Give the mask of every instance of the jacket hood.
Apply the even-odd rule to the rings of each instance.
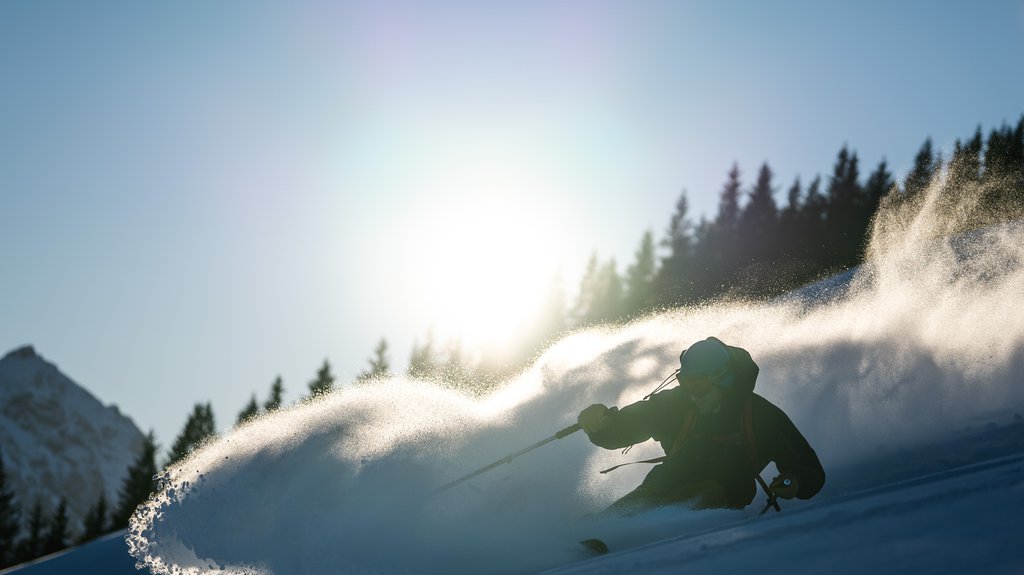
[[[732,382],[726,387],[723,395],[727,398],[744,399],[753,392],[758,374],[759,368],[752,358],[749,352],[742,348],[728,345],[715,338],[709,338],[721,342],[730,355],[728,366],[733,375]]]

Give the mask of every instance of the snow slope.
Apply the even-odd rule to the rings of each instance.
[[[1024,572],[1024,552],[1019,548],[1024,533],[1018,512],[1024,507],[1024,456],[1019,454],[875,489],[851,497],[830,498],[808,506],[761,518],[745,517],[725,527],[670,538],[595,559],[544,572],[553,575],[620,573],[738,573],[755,571],[764,574],[820,573],[859,575],[866,573],[987,573],[1018,574]]]
[[[533,365],[490,396],[476,400],[403,377],[351,388],[260,418],[219,438],[165,473],[158,493],[135,515],[127,540],[130,551],[154,573],[415,573],[728,572],[754,569],[781,572],[1021,572],[1021,472],[1024,351],[1024,225],[993,226],[943,241],[971,216],[968,205],[948,219],[936,216],[930,198],[919,212],[882,214],[873,239],[869,274],[852,274],[843,288],[810,304],[801,297],[755,305],[717,305],[656,315],[624,327],[581,331],[554,343]],[[620,405],[638,400],[674,369],[680,349],[711,334],[750,350],[761,369],[756,391],[784,408],[818,452],[829,476],[824,490],[810,502],[784,502],[784,512],[757,517],[759,503],[744,511],[691,511],[675,506],[628,518],[585,518],[636,486],[648,469],[635,465],[604,476],[596,472],[610,465],[660,455],[650,441],[625,454],[595,448],[581,433],[566,437],[440,494],[432,489],[544,438],[574,421],[579,409],[593,402]],[[576,540],[596,536],[606,539],[617,553],[583,561]]]
[[[574,561],[544,572],[551,575],[618,573],[738,573],[754,571],[768,575],[893,573],[1015,574],[1024,572],[1024,554],[1019,545],[1024,532],[1018,513],[1024,506],[1024,419],[1017,415],[1008,423],[994,423],[961,433],[954,441],[935,445],[879,462],[890,473],[910,477],[875,487],[862,487],[876,482],[877,473],[862,466],[841,471],[832,495],[806,503],[783,502],[783,512],[757,516],[757,510],[694,513],[681,509],[665,509],[592,527],[613,545],[613,554],[587,560],[579,553]],[[122,532],[15,571],[19,575],[63,575],[85,573],[124,575],[137,574]],[[716,516],[717,527],[698,528],[709,513]]]
[[[970,205],[942,219],[930,199],[919,212],[889,212],[880,217],[871,248],[870,274],[853,274],[841,294],[815,303],[781,300],[759,305],[717,305],[656,315],[621,328],[587,330],[562,339],[495,394],[478,401],[403,377],[340,391],[318,402],[298,406],[252,422],[199,451],[166,474],[160,491],[134,519],[128,541],[133,554],[157,573],[257,573],[532,572],[579,560],[576,539],[609,533],[613,547],[623,548],[735,523],[737,513],[662,510],[630,520],[582,520],[634,487],[648,469],[636,465],[606,476],[596,472],[612,464],[661,455],[651,442],[636,446],[628,456],[595,448],[580,434],[565,438],[450,490],[432,496],[432,488],[533,443],[574,422],[578,410],[593,402],[620,405],[638,400],[674,368],[680,349],[711,334],[748,349],[762,369],[756,390],[786,410],[818,452],[831,478],[816,503],[843,496],[851,477],[864,477],[868,487],[893,481],[925,446],[948,444],[972,424],[1005,421],[1024,408],[1024,305],[1024,227],[1017,223],[950,235],[969,218]],[[935,516],[958,522],[957,508],[937,507]],[[804,537],[814,537],[814,521],[792,528]],[[955,462],[939,457],[931,467],[948,468]],[[1009,486],[1002,496],[1018,496],[1017,487]],[[911,520],[917,531],[927,514]],[[863,536],[857,526],[843,536]]]
[[[114,406],[106,406],[36,353],[32,347],[26,346],[10,352],[0,360],[0,444],[7,474],[18,503],[26,512],[38,500],[48,512],[56,507],[61,497],[67,498],[71,530],[78,533],[79,521],[96,502],[101,492],[105,492],[109,506],[117,502],[118,490],[128,468],[135,459],[143,441],[143,436],[134,423]]]

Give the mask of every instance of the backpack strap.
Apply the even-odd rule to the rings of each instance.
[[[686,441],[693,427],[697,417],[697,410],[694,406],[690,406],[687,410],[684,420],[673,442],[671,449],[666,455],[671,455],[679,451]]]
[[[676,436],[670,449],[665,456],[655,458],[646,460],[620,464],[599,472],[605,474],[626,465],[645,463],[660,463],[664,461],[671,455],[679,451],[688,437],[693,427],[697,417],[697,412],[696,408],[691,406],[687,411],[682,424]]]

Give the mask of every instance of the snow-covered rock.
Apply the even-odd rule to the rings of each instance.
[[[9,483],[17,501],[26,512],[38,499],[47,513],[53,510],[62,496],[67,502],[71,531],[79,532],[81,519],[105,489],[109,509],[116,503],[119,489],[127,470],[141,449],[144,437],[134,423],[114,406],[107,406],[36,353],[30,345],[11,351],[0,360],[0,447]]]

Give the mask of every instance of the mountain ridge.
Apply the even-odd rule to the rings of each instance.
[[[119,489],[127,471],[142,445],[144,436],[132,420],[115,405],[107,405],[36,352],[33,346],[25,345],[14,349],[0,358],[0,442],[9,484],[18,504],[26,513],[38,500],[46,513],[52,512],[61,498],[66,500],[72,534],[79,533],[81,520],[103,492],[110,506],[117,501]]]

